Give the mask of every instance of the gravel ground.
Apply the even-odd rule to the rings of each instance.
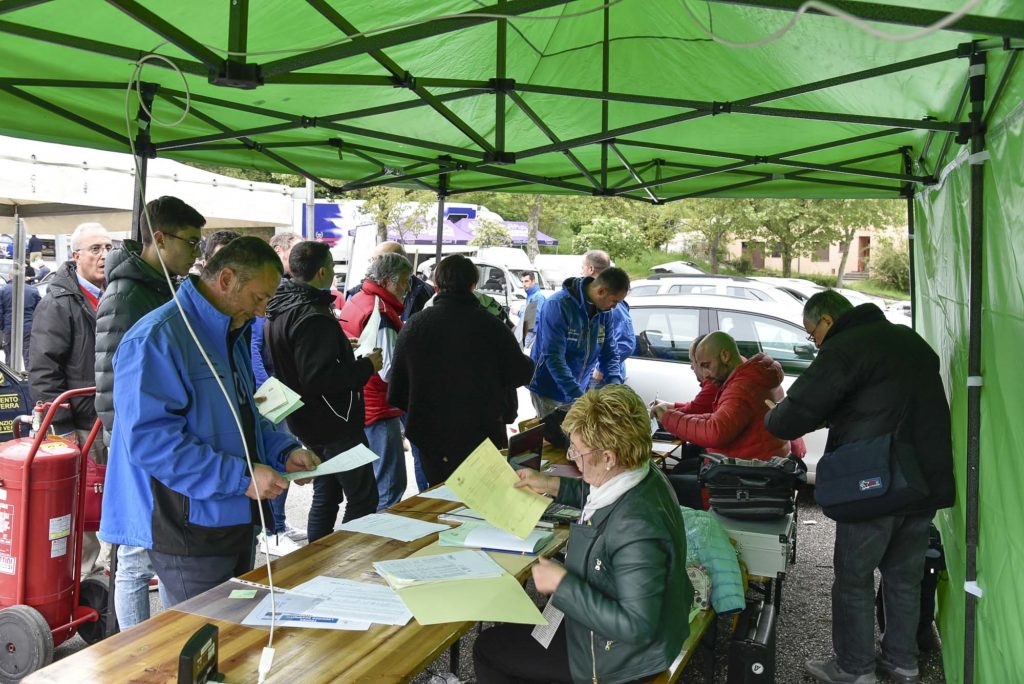
[[[783,585],[783,597],[777,625],[776,682],[783,684],[814,682],[803,671],[803,662],[809,658],[827,657],[831,654],[830,592],[833,577],[831,561],[835,530],[834,523],[823,516],[819,507],[807,496],[802,496],[797,534],[797,559]],[[297,487],[290,490],[287,505],[288,519],[291,524],[303,527],[311,499],[311,487]],[[731,618],[719,618],[715,665],[717,682],[726,682],[727,670],[726,657],[731,626]],[[921,656],[922,684],[945,684],[940,654],[938,650]],[[425,672],[412,681],[416,684],[454,684],[454,677],[447,680],[438,677],[450,671],[449,659],[447,653],[429,666]],[[466,635],[460,642],[460,665],[457,675],[462,682],[474,681],[472,668],[472,644],[475,638],[475,631]],[[699,649],[679,681],[687,683],[703,682],[708,651]],[[86,647],[81,638],[77,636],[56,649],[55,660]],[[152,615],[162,610],[156,593],[150,593]],[[541,606],[544,600],[533,591],[532,581],[527,588]],[[409,480],[412,484],[411,458],[407,458]],[[408,494],[416,493],[414,485],[408,489]],[[263,563],[263,555],[258,555],[257,563]]]

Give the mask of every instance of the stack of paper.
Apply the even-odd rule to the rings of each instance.
[[[306,611],[313,616],[336,618],[353,621],[365,621],[377,624],[404,625],[411,619],[412,615],[394,590],[386,586],[338,578],[320,576],[297,586],[294,590],[323,599]]]
[[[415,557],[375,562],[374,568],[395,590],[414,585],[440,582],[492,578],[505,574],[503,569],[486,554],[478,551],[464,551],[427,557]]]
[[[405,542],[410,542],[435,533],[450,529],[447,525],[423,521],[413,518],[387,513],[377,513],[364,516],[345,523],[336,529],[347,531],[356,532],[394,539]]]
[[[363,619],[353,620],[335,616],[314,615],[312,610],[324,600],[320,597],[291,590],[275,589],[273,603],[268,592],[254,609],[241,621],[243,625],[251,626],[270,627],[272,622],[279,627],[302,627],[307,628],[364,631],[369,629],[371,622]]]
[[[535,529],[524,540],[518,537],[484,522],[474,521],[467,521],[459,527],[440,532],[439,543],[443,546],[452,546],[478,548],[486,550],[531,554],[535,554],[547,544],[553,536],[552,531]]]
[[[300,396],[275,377],[269,377],[254,394],[259,412],[266,418],[275,424],[279,423],[285,418],[303,405]]]

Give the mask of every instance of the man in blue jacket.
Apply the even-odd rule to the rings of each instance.
[[[629,276],[621,269],[612,267],[604,270],[597,277],[569,278],[563,284],[563,289],[553,295],[544,303],[537,328],[537,337],[530,354],[536,365],[534,377],[528,387],[538,416],[544,417],[559,405],[572,402],[588,389],[591,368],[598,363],[604,370],[604,380],[606,384],[622,383],[622,376],[611,332],[611,310],[627,296],[629,288]]]
[[[619,382],[626,382],[626,360],[634,353],[636,342],[628,302],[622,301],[610,311],[611,319],[610,329],[616,357],[619,364],[620,375]],[[601,250],[590,250],[584,254],[581,271],[581,275],[585,277],[595,277],[612,265],[609,254]],[[608,371],[599,364],[600,359],[594,359],[587,374],[591,377],[591,386],[602,386],[607,383],[603,380]]]
[[[289,485],[280,473],[313,469],[320,461],[288,435],[275,431],[256,409],[252,366],[245,333],[254,315],[262,315],[280,281],[282,266],[273,249],[257,237],[241,237],[229,243],[204,265],[201,277],[187,279],[175,295],[182,310],[173,300],[143,317],[122,339],[114,358],[115,410],[100,535],[107,542],[147,548],[160,582],[161,599],[168,608],[252,568],[257,517],[254,503],[279,496]]]

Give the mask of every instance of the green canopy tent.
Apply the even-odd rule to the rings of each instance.
[[[654,203],[698,197],[907,197],[917,327],[940,353],[953,411],[959,494],[957,507],[939,515],[951,575],[940,596],[945,665],[950,681],[1024,681],[1015,646],[1024,643],[1024,594],[1012,574],[1024,561],[1024,549],[1007,541],[1024,532],[1017,503],[1024,470],[1011,456],[1024,437],[1012,418],[1024,405],[1019,383],[984,369],[1012,365],[1022,327],[1021,234],[1010,223],[1024,208],[1022,149],[1024,81],[1016,59],[1024,42],[1024,8],[1018,0],[982,0],[942,29],[904,41],[882,40],[842,19],[808,10],[780,38],[767,38],[794,18],[801,0],[484,0],[302,1],[0,0],[0,134],[138,153],[141,198],[146,159],[153,157],[298,173],[326,187],[325,178],[342,178],[341,192],[383,184],[428,188],[443,198],[480,189],[618,196]],[[906,36],[945,20],[967,0],[889,0],[886,4],[833,0],[830,4],[880,30]],[[137,60],[149,54],[137,92],[126,98]],[[745,49],[724,44],[710,35],[736,43],[761,43]]]

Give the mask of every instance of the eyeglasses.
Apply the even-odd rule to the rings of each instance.
[[[96,256],[110,252],[113,248],[113,244],[95,244],[88,247],[77,250],[79,252],[85,251],[92,255]]]
[[[171,237],[186,243],[190,247],[193,252],[199,251],[202,239],[201,238],[191,239],[191,240],[183,238],[175,234],[167,232],[162,234],[166,237]]]
[[[817,340],[815,338],[815,333],[821,322],[824,318],[819,318],[816,323],[814,327],[807,336],[808,341],[817,344]]]
[[[586,452],[579,452],[577,448],[571,442],[567,450],[567,458],[573,461],[581,460],[586,456],[603,450],[605,447],[599,447]]]

